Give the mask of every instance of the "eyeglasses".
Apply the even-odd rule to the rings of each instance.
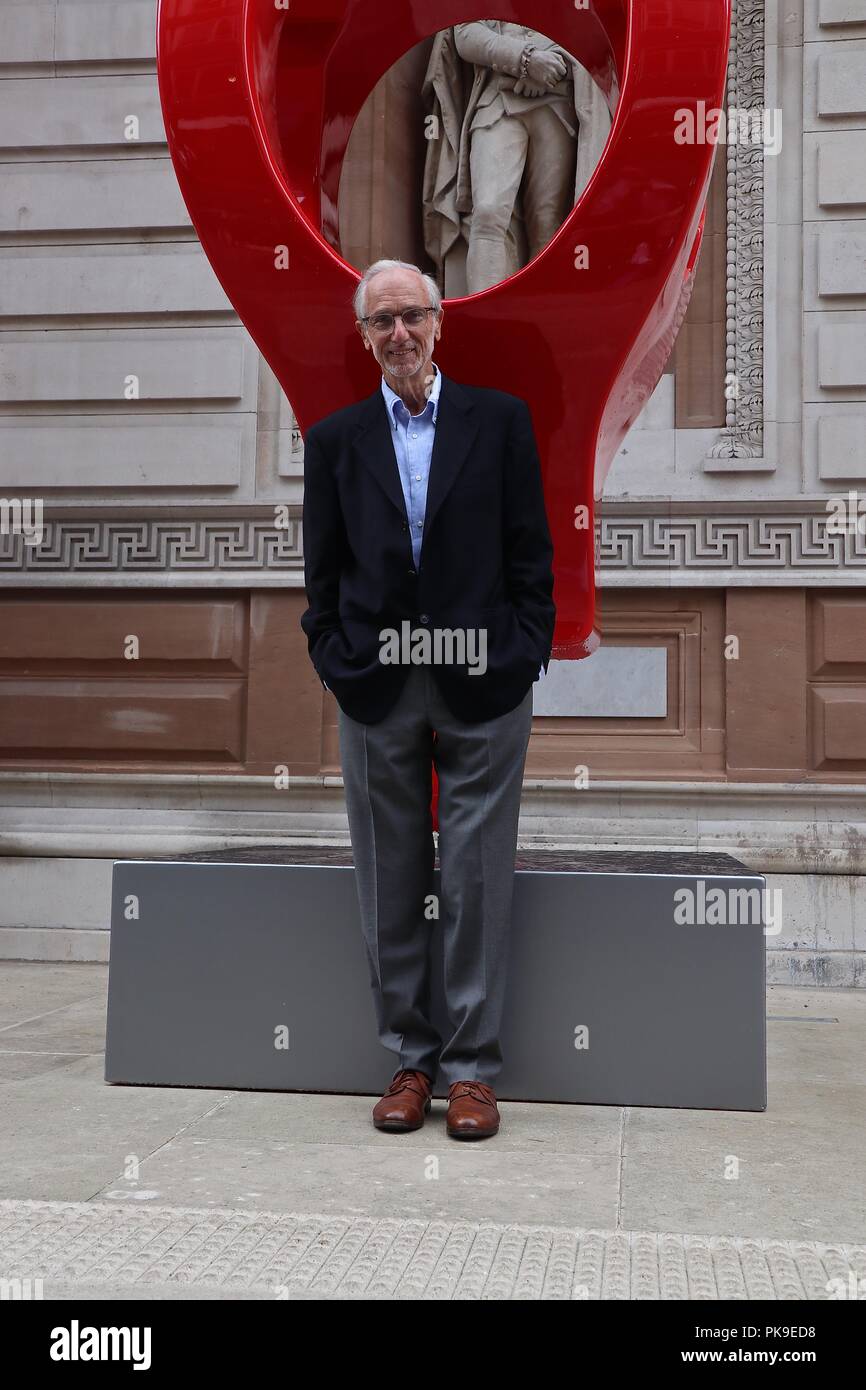
[[[431,306],[425,307],[409,307],[401,313],[394,314],[382,312],[361,318],[360,322],[371,327],[377,333],[391,333],[393,329],[397,318],[401,319],[406,328],[418,327],[426,321],[427,315],[431,313],[435,314],[439,311]]]

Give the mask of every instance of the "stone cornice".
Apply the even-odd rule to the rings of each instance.
[[[29,587],[234,588],[301,587],[303,583],[300,508],[292,508],[288,526],[276,527],[273,508],[259,505],[224,509],[202,507],[135,509],[46,509],[43,543],[28,547],[22,535],[0,534],[0,589],[22,585]],[[601,501],[596,522],[596,548],[600,584],[621,586],[842,585],[863,583],[866,572],[866,536],[855,529],[833,535],[828,529],[827,498],[813,497],[762,502],[657,500],[626,502]]]

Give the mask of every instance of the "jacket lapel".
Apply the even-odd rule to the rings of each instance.
[[[477,436],[478,426],[476,407],[470,396],[443,373],[426,501],[424,531],[427,535],[437,512],[461,469]]]
[[[437,512],[464,463],[478,431],[475,406],[471,397],[443,372],[426,502],[424,531],[426,535]],[[359,456],[404,519],[408,521],[386,404],[380,388],[364,401],[354,443]]]
[[[387,407],[382,392],[380,388],[363,403],[361,417],[355,436],[354,444],[358,455],[406,521],[407,517],[399,474],[399,470],[392,435],[392,428],[387,417]]]

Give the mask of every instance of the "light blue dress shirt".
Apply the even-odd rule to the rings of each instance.
[[[428,483],[435,436],[435,430],[442,379],[436,363],[431,363],[436,373],[430,395],[423,410],[417,415],[412,415],[402,400],[390,387],[382,375],[382,392],[387,405],[407,515],[410,527],[413,559],[417,571],[421,552]]]
[[[432,457],[442,377],[438,367],[431,362],[437,375],[423,411],[413,417],[402,400],[389,386],[383,374],[381,385],[382,392],[387,405],[407,516],[409,521],[414,565],[418,569],[422,545],[428,483]],[[543,664],[539,670],[539,678],[545,674]]]

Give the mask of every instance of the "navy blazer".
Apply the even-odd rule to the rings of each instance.
[[[486,672],[470,674],[471,664],[431,664],[431,672],[451,712],[466,723],[493,719],[515,708],[549,662],[554,628],[552,545],[545,507],[539,459],[529,409],[524,400],[498,390],[460,385],[443,374],[429,478],[420,564],[416,573],[398,465],[382,390],[315,423],[305,437],[303,532],[307,608],[301,619],[314,669],[348,716],[366,725],[380,722],[398,700],[411,666],[386,664],[380,659],[383,629],[397,629],[408,619],[411,628],[486,629]]]

